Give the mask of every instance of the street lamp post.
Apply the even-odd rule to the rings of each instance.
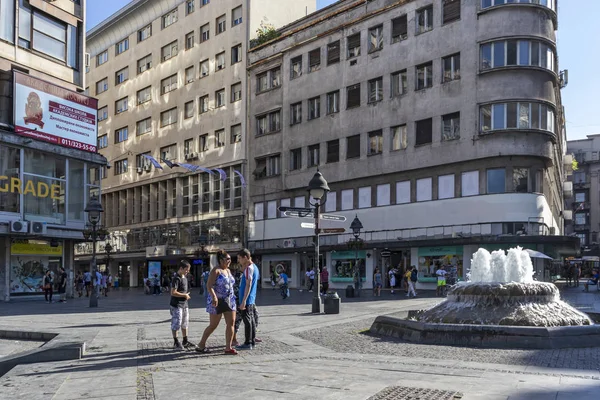
[[[320,286],[321,284],[319,266],[320,266],[319,255],[320,250],[319,243],[319,236],[320,232],[319,227],[319,211],[321,206],[324,205],[327,199],[327,194],[330,190],[327,182],[319,171],[317,171],[309,183],[307,190],[315,202],[309,204],[314,207],[315,229],[315,258],[314,267],[317,289],[313,297],[312,308],[312,313],[321,313],[321,307]]]
[[[88,220],[92,227],[92,235],[93,250],[92,259],[90,265],[90,270],[92,281],[92,288],[93,292],[90,296],[89,307],[94,308],[98,306],[97,286],[96,277],[96,269],[97,265],[96,254],[96,244],[98,237],[97,230],[97,226],[100,220],[100,216],[103,211],[103,207],[96,196],[93,196],[89,201],[84,211],[88,214]]]
[[[363,226],[357,215],[356,215],[350,226],[354,236],[355,261],[354,269],[356,270],[354,272],[357,276],[356,288],[357,296],[360,297],[361,278],[360,269],[358,265],[358,247],[360,231],[363,229]]]

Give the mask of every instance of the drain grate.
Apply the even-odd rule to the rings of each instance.
[[[433,389],[428,389],[409,387],[395,386],[387,387],[368,399],[369,400],[452,400],[461,399],[463,395],[457,392]]]

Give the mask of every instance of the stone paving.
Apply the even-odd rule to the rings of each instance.
[[[0,339],[0,357],[2,357],[17,353],[28,351],[39,347],[46,342],[40,341],[32,341],[16,340],[12,340]]]
[[[89,309],[85,298],[71,300],[66,304],[47,304],[35,301],[0,304],[0,329],[73,330],[84,331],[94,337],[84,358],[78,361],[20,365],[0,379],[0,399],[75,399],[86,398],[146,400],[182,398],[191,399],[414,399],[505,399],[600,399],[600,348],[556,350],[493,350],[408,344],[364,333],[376,315],[387,314],[407,315],[408,310],[426,308],[440,300],[432,298],[407,299],[385,293],[379,298],[343,299],[340,315],[311,315],[311,294],[294,292],[290,299],[283,302],[276,291],[264,290],[259,294],[260,334],[264,341],[252,351],[240,352],[239,356],[223,356],[224,326],[220,326],[208,343],[212,353],[200,355],[194,352],[173,350],[169,327],[168,296],[146,296],[136,290],[111,293],[110,297],[101,299],[98,309]],[[191,303],[190,338],[197,342],[209,320],[196,294]],[[567,300],[590,309],[600,309],[600,293],[581,293],[567,290]]]

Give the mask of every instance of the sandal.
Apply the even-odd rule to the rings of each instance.
[[[237,350],[232,348],[233,349],[228,350],[224,350],[224,354],[229,355],[238,355],[238,354]]]
[[[196,352],[205,354],[209,353],[209,349],[206,347],[202,348],[201,349],[199,345],[195,350]]]

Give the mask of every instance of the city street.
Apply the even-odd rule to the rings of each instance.
[[[263,289],[259,296],[261,343],[252,351],[241,352],[238,356],[223,356],[224,323],[207,343],[212,351],[207,355],[173,350],[169,326],[168,295],[148,296],[135,289],[110,293],[110,297],[100,299],[98,309],[89,310],[86,298],[72,299],[65,304],[36,301],[16,301],[0,305],[0,329],[87,333],[93,337],[82,360],[20,365],[0,379],[0,399],[169,399],[174,398],[199,399],[227,398],[236,399],[402,399],[409,398],[444,399],[598,399],[600,383],[600,348],[551,350],[494,350],[420,345],[404,343],[366,333],[375,316],[383,314],[405,315],[408,310],[428,307],[438,301],[430,296],[407,300],[403,293],[384,292],[380,298],[373,298],[370,294],[358,299],[343,299],[340,315],[313,315],[309,313],[311,293],[294,291],[288,300],[282,301],[277,291]],[[197,293],[191,301],[190,339],[197,343],[208,320]],[[600,310],[600,292],[583,293],[578,289],[567,289],[567,300],[584,311]],[[3,340],[0,344],[0,355],[31,348],[33,344]]]

